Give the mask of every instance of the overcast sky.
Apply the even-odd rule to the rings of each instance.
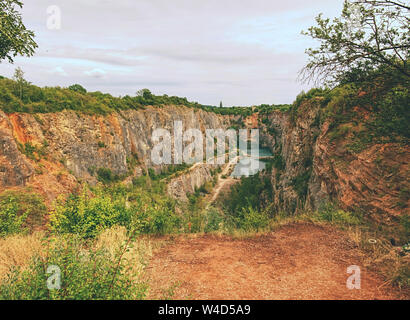
[[[320,12],[329,17],[340,16],[343,0],[31,0],[24,0],[23,18],[27,27],[35,32],[39,47],[34,57],[16,59],[13,66],[4,60],[0,65],[0,74],[11,78],[15,67],[20,66],[25,71],[27,80],[39,86],[67,86],[77,82],[89,90],[107,92],[116,95],[135,94],[138,89],[148,88],[155,94],[177,95],[205,104],[218,105],[222,99],[224,106],[291,103],[299,92],[307,87],[297,82],[297,73],[307,61],[304,49],[316,43],[299,33],[314,24],[314,19]],[[57,30],[49,29],[47,23],[50,16],[46,9],[55,4],[61,9],[61,28]]]

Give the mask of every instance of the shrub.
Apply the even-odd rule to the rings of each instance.
[[[307,170],[305,173],[301,174],[296,177],[292,179],[291,184],[296,192],[299,198],[304,199],[305,199],[308,192],[308,183],[311,176],[311,170]]]
[[[185,106],[224,115],[232,115],[249,116],[252,112],[252,108],[244,107],[220,108],[213,106],[202,105],[196,102],[190,102],[184,97],[169,96],[167,95],[158,96],[153,94],[147,89],[140,90],[139,95],[132,97],[127,95],[123,97],[115,97],[109,94],[105,94],[101,92],[89,92],[79,84],[75,84],[67,88],[53,87],[48,87],[42,88],[32,85],[27,85],[23,97],[15,92],[16,82],[6,78],[0,78],[0,109],[7,113],[18,112],[38,113],[59,112],[65,110],[72,110],[82,112],[89,114],[100,114],[105,115],[119,110],[142,109],[149,105],[160,107],[164,105],[176,105]]]
[[[222,225],[224,221],[224,217],[219,211],[214,208],[211,208],[210,210],[206,212],[204,233],[205,232],[207,233],[220,230]]]
[[[240,211],[239,216],[234,219],[237,228],[242,229],[249,232],[254,231],[259,231],[266,228],[268,225],[270,220],[268,214],[263,211],[259,211],[251,207],[247,207],[249,208],[244,208]]]
[[[241,177],[241,183],[237,184],[232,187],[231,192],[229,198],[223,200],[223,205],[226,210],[228,215],[235,216],[242,208],[246,208],[250,206],[258,210],[261,210],[265,204],[265,202],[270,202],[273,196],[272,193],[273,188],[271,182],[270,178],[267,176],[263,176],[259,174],[249,177]],[[266,200],[264,202],[260,200],[262,199]]]
[[[408,238],[410,237],[410,215],[408,214],[404,214],[400,219],[401,226],[403,227],[404,231],[405,237]]]
[[[106,300],[117,299],[143,299],[146,293],[147,285],[132,277],[132,265],[123,259],[123,255],[129,249],[129,244],[124,244],[113,257],[106,249],[85,249],[85,244],[75,237],[67,237],[50,244],[46,257],[35,256],[27,270],[23,270],[19,268],[12,269],[8,276],[0,285],[0,300],[95,300],[102,299]],[[61,289],[50,290],[47,287],[47,279],[52,275],[47,273],[48,266],[58,266],[61,271]]]
[[[6,191],[0,195],[0,237],[3,237],[12,234],[20,233],[26,231],[31,230],[43,224],[47,209],[41,197],[26,190],[26,192]]]
[[[143,206],[146,207],[142,210],[137,209],[138,214],[134,215],[132,221],[131,225],[131,229],[136,230],[141,233],[150,234],[168,234],[178,232],[181,227],[182,223],[182,217],[175,212],[175,208],[173,203],[169,201],[162,201],[158,203],[152,203],[151,206]],[[139,204],[140,206],[144,203],[140,202]]]
[[[75,84],[68,87],[69,91],[70,90],[84,94],[88,92],[87,91],[85,88],[78,84]]]
[[[80,235],[83,238],[94,238],[103,230],[115,225],[130,226],[132,211],[127,209],[124,201],[118,200],[114,200],[108,195],[103,194],[92,198],[87,195],[88,191],[85,187],[83,191],[80,195],[70,195],[67,200],[59,199],[55,202],[55,207],[50,216],[50,226],[53,231],[61,233],[71,233]]]
[[[338,209],[334,204],[328,203],[321,207],[317,213],[319,220],[321,220],[341,225],[356,225],[360,224],[361,220],[360,216],[355,214]]]
[[[19,207],[17,202],[12,197],[7,201],[2,201],[0,204],[0,237],[4,237],[8,235],[15,234],[19,233],[23,231],[22,227],[28,217],[29,211],[27,211],[20,215],[18,215]]]
[[[119,177],[113,174],[110,168],[99,168],[97,171],[97,177],[98,181],[102,182],[102,183],[106,184],[117,181],[119,178]]]

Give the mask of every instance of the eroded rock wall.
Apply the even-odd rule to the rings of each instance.
[[[272,170],[271,179],[274,191],[274,205],[278,211],[295,212],[306,209],[315,210],[325,203],[330,201],[338,203],[342,208],[353,211],[359,210],[377,220],[389,222],[404,214],[409,214],[410,202],[409,198],[410,182],[410,146],[399,143],[375,143],[357,154],[349,150],[348,145],[353,140],[355,133],[354,129],[347,135],[340,139],[332,139],[329,134],[332,123],[330,119],[321,124],[319,116],[321,105],[321,100],[304,102],[299,108],[297,116],[292,118],[291,114],[276,112],[270,114],[260,124],[262,131],[262,145],[269,147],[280,158],[277,167]]]
[[[130,159],[134,159],[137,164],[130,175],[141,173],[141,168],[154,167],[151,161],[151,152],[153,145],[151,135],[154,129],[159,128],[168,129],[173,135],[174,121],[182,121],[184,130],[194,128],[204,130],[208,128],[227,128],[230,121],[229,117],[225,117],[195,109],[178,106],[165,106],[163,107],[147,107],[143,110],[131,110],[123,111],[106,116],[78,114],[72,111],[44,114],[6,114],[0,111],[0,192],[6,188],[31,186],[52,198],[65,189],[71,190],[78,182],[85,181],[92,183],[96,182],[96,171],[100,168],[106,168],[111,170],[113,174],[125,177],[130,174]],[[38,157],[39,150],[47,154]]]

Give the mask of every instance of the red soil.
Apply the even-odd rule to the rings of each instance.
[[[286,225],[272,234],[243,239],[235,239],[225,236],[200,236],[188,238],[179,238],[159,250],[154,256],[148,269],[151,280],[151,289],[150,298],[162,298],[166,290],[174,283],[178,284],[175,289],[173,299],[220,299],[224,300],[235,299],[241,300],[290,299],[393,299],[402,298],[399,291],[385,283],[379,275],[361,268],[361,290],[347,290],[346,283],[349,276],[346,269],[352,265],[361,266],[361,253],[341,232],[331,228],[305,224]]]

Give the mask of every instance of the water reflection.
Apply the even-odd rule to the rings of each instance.
[[[230,177],[239,178],[245,176],[251,176],[256,174],[261,171],[263,171],[266,167],[266,163],[259,158],[263,157],[267,157],[272,156],[272,154],[269,149],[259,148],[259,157],[253,157],[250,153],[249,149],[247,153],[241,152],[242,154],[240,156],[241,160],[236,165]]]

